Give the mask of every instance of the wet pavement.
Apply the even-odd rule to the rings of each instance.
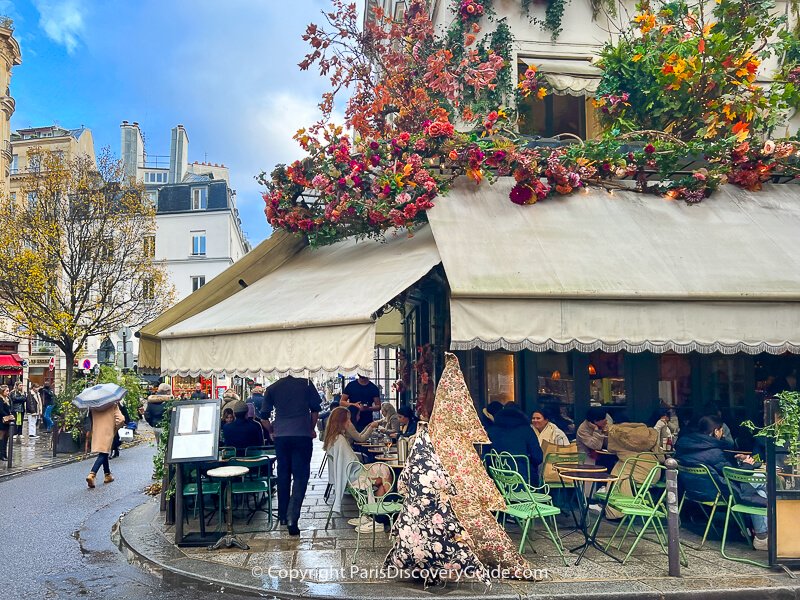
[[[151,481],[153,447],[149,443],[122,450],[121,455],[110,463],[116,481],[106,485],[99,482],[95,490],[86,489],[85,477],[91,464],[85,461],[33,472],[0,481],[0,511],[5,524],[0,530],[0,546],[3,550],[3,598],[43,598],[52,599],[73,598],[130,600],[154,597],[170,600],[202,598],[245,598],[236,594],[220,594],[218,586],[210,587],[174,578],[161,579],[128,563],[112,541],[112,530],[121,515],[149,499],[141,492]]]
[[[329,508],[324,499],[327,475],[317,476],[321,449],[316,444],[312,476],[300,523],[302,531],[300,538],[289,537],[284,527],[271,530],[265,516],[259,513],[248,526],[245,513],[239,511],[235,526],[240,538],[251,547],[246,551],[235,549],[210,551],[205,548],[177,548],[174,543],[174,528],[166,526],[155,499],[136,508],[121,520],[120,529],[123,544],[138,562],[165,574],[173,573],[199,581],[224,582],[231,589],[274,595],[284,598],[370,598],[383,597],[409,600],[441,595],[451,598],[600,598],[617,597],[658,599],[666,597],[707,598],[714,592],[728,598],[800,598],[800,582],[778,572],[724,559],[719,552],[719,542],[712,538],[703,550],[692,549],[700,543],[702,525],[686,523],[682,531],[688,562],[680,578],[668,577],[668,560],[654,541],[642,540],[628,564],[622,565],[592,549],[576,568],[574,554],[567,555],[568,566],[564,566],[549,539],[537,528],[532,549],[526,548],[526,555],[542,580],[535,583],[496,580],[488,591],[483,586],[463,582],[425,590],[418,582],[403,580],[379,571],[392,541],[386,533],[377,533],[374,551],[370,534],[364,534],[354,565],[356,533],[346,520],[357,515],[355,505],[349,497],[344,502],[344,515],[333,515],[329,527],[325,529]],[[733,534],[729,544],[732,554],[766,561],[766,552],[755,552]],[[568,548],[579,544],[581,535],[573,534],[564,539]],[[600,538],[610,538],[613,526],[604,523]],[[520,529],[512,527],[508,530],[514,542],[519,543]],[[569,519],[561,518],[562,536],[568,532]],[[630,537],[622,549],[627,550],[631,542]]]

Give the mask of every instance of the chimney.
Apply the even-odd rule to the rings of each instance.
[[[171,132],[170,160],[169,183],[181,183],[188,170],[188,136],[183,126],[179,123]]]

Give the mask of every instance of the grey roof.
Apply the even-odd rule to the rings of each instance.
[[[212,181],[214,179],[206,173],[201,175],[192,173],[186,173],[183,178],[182,183],[195,183]]]

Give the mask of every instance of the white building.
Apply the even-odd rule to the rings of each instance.
[[[144,185],[153,201],[157,204],[157,232],[154,240],[144,242],[153,244],[154,260],[164,261],[177,294],[176,300],[181,300],[203,285],[249,251],[250,246],[243,233],[239,216],[235,203],[235,192],[230,188],[229,171],[224,165],[205,163],[188,163],[188,136],[182,124],[172,128],[169,157],[148,155],[145,150],[144,139],[138,123],[122,122],[121,129],[121,152],[127,175]]]

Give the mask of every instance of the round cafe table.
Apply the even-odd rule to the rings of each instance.
[[[600,514],[590,530],[588,523],[588,513],[589,501],[583,492],[584,485],[575,485],[576,493],[581,511],[580,530],[585,538],[585,543],[570,550],[570,552],[580,552],[574,566],[578,566],[589,546],[593,547],[620,563],[620,559],[608,553],[595,539],[601,522],[605,517],[605,510],[609,494],[604,498],[598,500],[600,504]],[[597,484],[609,485],[617,481],[618,477],[604,472],[572,471],[559,472],[561,478],[583,484],[589,483],[592,487]]]
[[[601,465],[570,462],[553,463],[553,467],[560,472],[592,472],[605,473],[607,472],[607,468]]]
[[[224,466],[208,470],[206,474],[210,477],[220,479],[226,484],[227,491],[226,492],[227,506],[226,523],[227,527],[226,534],[222,537],[213,545],[207,549],[214,550],[218,549],[224,545],[227,548],[235,546],[243,550],[249,550],[249,546],[236,537],[233,528],[232,501],[232,479],[244,476],[249,472],[249,468],[241,466]]]

